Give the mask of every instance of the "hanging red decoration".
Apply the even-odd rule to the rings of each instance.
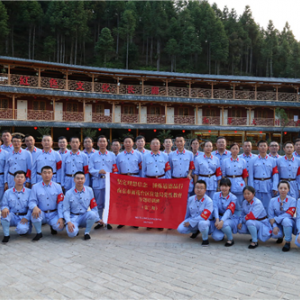
[[[66,129],[68,132],[70,128],[68,127]]]
[[[128,129],[129,132],[131,132],[131,129]]]
[[[101,128],[98,128],[98,131],[101,131]]]
[[[34,127],[34,130],[37,130],[38,127]]]
[[[152,131],[156,132],[158,130],[155,129]]]

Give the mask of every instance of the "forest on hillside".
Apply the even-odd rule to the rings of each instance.
[[[288,23],[281,29],[275,28],[271,19],[266,29],[259,27],[252,15],[251,7],[247,6],[240,17],[233,8],[230,12],[226,6],[222,11],[216,4],[210,5],[206,0],[197,1],[16,1],[0,1],[0,55],[72,64],[104,67],[209,74],[246,75],[273,77],[300,77],[300,42],[296,40]]]

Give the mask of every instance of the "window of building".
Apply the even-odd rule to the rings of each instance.
[[[76,103],[67,103],[67,109],[65,109],[69,112],[78,112],[78,104]]]
[[[45,101],[34,101],[33,104],[33,110],[42,110],[42,111],[46,110],[46,105]]]
[[[189,114],[189,110],[186,106],[186,108],[179,108],[179,116],[188,116]]]
[[[159,107],[150,107],[150,114],[153,115],[160,115],[161,113],[161,108]]]
[[[235,118],[239,118],[244,116],[243,115],[242,111],[238,109],[235,109],[231,111],[231,116]]]
[[[272,116],[273,112],[267,109],[260,109],[256,111],[257,113],[257,118],[272,118]]]
[[[127,115],[133,115],[134,113],[134,106],[130,105],[126,105],[128,106],[124,106],[124,114]]]
[[[8,100],[6,99],[0,99],[0,109],[7,109],[8,107]]]
[[[95,112],[100,114],[104,114],[104,105],[102,104],[96,104],[95,107]]]
[[[204,109],[205,115],[205,116],[212,117],[218,117],[220,116],[220,112],[219,109],[213,108],[206,108]]]

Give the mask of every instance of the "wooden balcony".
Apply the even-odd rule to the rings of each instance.
[[[274,118],[255,118],[251,121],[253,122],[249,125],[256,126],[274,126]]]
[[[205,125],[220,125],[220,117],[219,117],[203,116],[202,119],[202,124]]]
[[[150,123],[155,124],[162,124],[166,123],[166,120],[165,115],[160,115],[148,114],[147,117],[147,123],[152,124]]]
[[[228,117],[227,124],[228,125],[244,126],[247,125],[247,117]]]
[[[195,123],[195,117],[190,115],[191,116],[183,116],[175,115],[174,118],[174,124],[180,124],[184,125],[185,124],[194,125]]]
[[[16,118],[16,109],[14,112],[13,109],[0,109],[0,119],[6,119],[4,120],[10,119],[8,120],[14,119],[15,116]]]
[[[137,114],[121,114],[121,122],[124,123],[138,123],[139,117],[139,115]]]
[[[111,123],[112,121],[112,115],[110,114],[109,116],[105,115],[102,113],[92,113],[92,120],[93,122],[104,123]]]
[[[84,120],[84,114],[81,112],[71,112],[63,111],[62,113],[63,117],[62,121],[75,122],[83,122]]]
[[[28,110],[27,119],[30,120],[45,121],[45,120],[49,121],[53,121],[54,120],[54,116],[53,111],[43,110]]]

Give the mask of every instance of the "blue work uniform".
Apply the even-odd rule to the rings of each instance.
[[[269,220],[274,218],[275,222],[273,225],[273,229],[278,226],[279,232],[276,236],[272,231],[272,238],[276,238],[276,239],[285,237],[286,242],[291,242],[292,238],[292,233],[296,226],[295,221],[293,217],[296,211],[296,199],[288,195],[283,201],[279,196],[271,199],[269,204],[268,213]]]
[[[238,218],[234,215],[237,204],[237,197],[230,192],[226,197],[223,197],[222,192],[216,192],[213,197],[213,207],[214,205],[213,214],[214,218],[211,222],[212,238],[217,241],[221,241],[224,237],[225,233],[228,240],[233,240],[232,234],[237,232]],[[215,226],[216,219],[219,219],[219,221],[224,221],[223,226],[221,230],[218,230]]]
[[[137,149],[135,150],[142,154],[143,157],[145,154],[150,152],[150,151],[144,148],[142,151],[140,151]]]
[[[30,226],[31,211],[29,208],[29,201],[31,190],[24,187],[19,193],[14,187],[9,189],[4,193],[1,210],[5,209],[5,208],[9,210],[9,212],[5,218],[1,217],[1,221],[3,229],[4,236],[9,236],[9,227],[16,227],[16,232],[19,234],[25,234],[29,232]],[[24,225],[20,221],[24,218],[28,220]]]
[[[285,156],[278,158],[276,162],[278,170],[279,177],[279,181],[284,180],[288,181],[290,185],[290,192],[287,194],[296,199],[299,197],[300,183],[300,158],[298,158],[294,156],[290,159],[288,159],[285,154]]]
[[[99,151],[95,152],[91,157],[89,161],[89,171],[93,179],[92,180],[93,189],[98,209],[98,213],[101,220],[102,218],[103,212],[105,205],[105,174],[100,174],[99,171],[102,170],[106,171],[108,173],[117,173],[118,171],[116,163],[116,157],[114,153],[106,150],[103,154]]]
[[[56,151],[60,156],[62,160],[63,158],[66,154],[70,153],[70,151],[71,150],[67,149],[63,151],[60,150]]]
[[[198,229],[202,234],[202,239],[207,240],[210,233],[210,219],[212,219],[213,206],[213,202],[211,198],[206,195],[201,199],[197,199],[197,195],[194,195],[190,197],[189,196],[188,200],[185,219],[178,227],[177,229],[179,233],[185,234],[192,233],[196,233]],[[190,225],[187,227],[183,226],[185,222],[189,222]]]
[[[172,151],[169,153],[165,152],[167,151],[165,150],[162,152],[169,156],[173,151]]]
[[[7,146],[4,144],[0,146],[2,150],[4,150],[10,154],[12,154],[12,153],[14,149],[13,144],[12,146],[12,142],[9,146]]]
[[[276,160],[281,157],[279,154],[274,155],[276,156],[271,155],[271,153],[269,153],[269,156],[273,158],[275,160]]]
[[[223,160],[222,171],[222,176],[228,178],[231,182],[231,191],[237,198],[236,211],[236,215],[239,215],[241,211],[242,203],[244,199],[243,194],[243,190],[246,184],[245,183],[244,179],[249,177],[248,172],[246,166],[246,161],[242,158],[236,157],[238,158],[234,159],[232,157]]]
[[[295,150],[293,153],[293,157],[294,156],[298,158],[300,158],[300,156]]]
[[[7,158],[9,155],[9,153],[4,150],[1,147],[0,150],[0,208],[1,206],[2,200],[4,192],[5,174],[5,167],[7,159]]]
[[[140,152],[135,150],[130,150],[132,151],[128,153],[126,150],[119,153],[116,160],[117,167],[119,174],[124,175],[134,176],[138,177],[142,175],[142,162],[143,158],[141,153]]]
[[[8,187],[10,188],[14,187],[15,184],[14,179],[14,173],[17,171],[24,171],[26,174],[26,182],[30,183],[31,181],[32,167],[32,159],[31,154],[27,151],[23,149],[20,149],[17,153],[14,151],[9,155],[7,157],[4,174],[5,178],[5,183],[8,183]]]
[[[198,180],[203,180],[205,181],[207,186],[206,189],[206,194],[211,198],[213,198],[214,194],[217,190],[218,186],[218,180],[222,179],[222,174],[219,160],[216,156],[210,155],[212,156],[208,157],[204,154],[199,156],[195,159],[195,175],[199,176],[198,177]]]
[[[41,154],[42,150],[38,148],[34,147],[33,151],[31,152],[27,149],[29,148],[24,149],[26,150],[31,154],[32,158],[32,162],[34,162],[34,161],[39,154],[40,152]]]
[[[300,247],[300,242],[299,244],[298,240],[300,233],[300,213],[297,212],[300,212],[300,201],[298,198],[296,206],[297,213],[296,216],[296,230],[295,235],[296,233],[295,244],[296,246]]]
[[[63,228],[60,229],[57,223],[59,218],[63,218],[63,203],[64,195],[61,186],[57,183],[52,181],[47,185],[43,182],[39,182],[32,187],[30,198],[29,207],[32,211],[36,206],[41,210],[41,212],[38,218],[31,217],[32,224],[33,224],[38,234],[42,232],[41,228],[42,224],[48,223],[54,230],[62,232]]]
[[[272,233],[272,227],[270,223],[265,209],[262,203],[258,198],[254,197],[252,201],[249,203],[245,200],[243,201],[242,208],[242,213],[239,219],[239,224],[242,224],[242,228],[237,230],[241,234],[251,234],[252,241],[256,243],[258,239],[264,242],[268,240]]]
[[[74,187],[67,192],[63,201],[63,213],[66,223],[71,222],[75,227],[71,233],[66,225],[66,230],[69,237],[76,237],[79,231],[79,227],[85,228],[85,234],[89,234],[92,227],[96,220],[99,220],[99,217],[97,209],[97,204],[95,200],[93,190],[89,186],[84,186],[81,192]]]
[[[61,181],[61,186],[65,188],[65,192],[75,186],[74,178],[73,177],[75,173],[79,171],[84,172],[85,176],[85,185],[89,186],[90,178],[88,167],[88,159],[87,155],[82,152],[78,150],[75,154],[71,151],[70,150],[69,154],[65,155],[62,160]]]
[[[93,147],[91,151],[89,154],[85,148],[83,151],[87,156],[88,158],[88,162],[89,162],[91,157],[96,151]],[[89,179],[90,177],[89,184],[88,186],[91,187],[93,186],[92,183],[93,178],[91,174],[90,173]],[[86,182],[85,185],[87,185]]]
[[[266,211],[268,210],[268,206],[269,202],[272,197],[272,190],[277,190],[278,180],[279,179],[277,166],[276,165],[276,161],[267,154],[264,159],[259,155],[251,160],[249,167],[249,172],[248,185],[249,185],[255,188],[256,192],[255,194],[257,198],[261,200],[264,206]]]
[[[240,155],[239,154],[239,158],[243,158],[246,162],[246,166],[248,173],[249,171],[249,166],[250,160],[258,156],[255,154],[250,153],[250,155],[248,156],[244,153]]]
[[[217,157],[219,159],[221,167],[222,165],[222,163],[224,159],[232,157],[231,156],[231,152],[227,150],[224,151],[222,155],[220,154],[218,150],[216,150],[211,153],[212,155]]]
[[[51,149],[47,152],[43,150],[37,155],[35,160],[33,161],[32,176],[32,184],[34,184],[42,181],[41,171],[42,167],[47,166],[48,166],[52,167],[53,171],[53,175],[52,180],[54,182],[60,183],[61,181],[61,174],[62,160],[60,154],[52,149]]]
[[[157,154],[152,153],[154,152],[149,152],[145,154],[143,158],[142,173],[142,177],[151,178],[162,178],[170,179],[171,177],[171,169],[169,161],[169,157],[164,153],[159,151]]]
[[[190,170],[194,170],[195,168],[193,158],[193,153],[190,151],[183,149],[182,153],[177,149],[169,154],[169,161],[171,169],[171,178],[176,178],[174,179],[182,178],[186,178],[188,175]],[[190,180],[190,181],[188,194],[191,194],[194,188],[193,179]]]

